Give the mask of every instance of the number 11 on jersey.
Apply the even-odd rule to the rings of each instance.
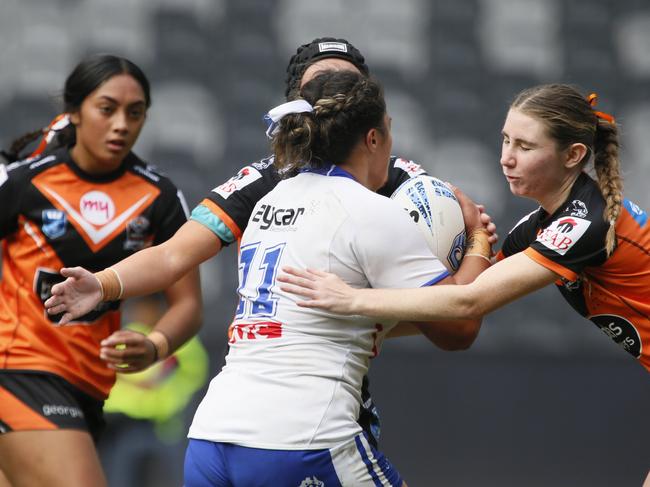
[[[236,312],[235,319],[261,317],[270,317],[275,315],[278,298],[273,296],[271,289],[275,282],[277,271],[277,266],[283,251],[285,243],[266,248],[259,252],[260,242],[241,247],[239,259],[240,283],[238,290],[240,297]]]

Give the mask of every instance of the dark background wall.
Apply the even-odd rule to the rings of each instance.
[[[184,191],[191,205],[246,164],[268,153],[261,115],[282,100],[286,62],[298,45],[325,34],[347,38],[363,52],[373,73],[384,83],[394,128],[394,153],[421,162],[431,174],[452,181],[489,208],[503,234],[535,205],[510,196],[498,165],[501,126],[510,99],[521,89],[541,82],[569,82],[600,95],[600,109],[614,114],[621,125],[627,197],[650,210],[647,135],[650,131],[650,4],[645,0],[363,0],[352,1],[270,0],[1,0],[0,19],[0,145],[4,147],[16,136],[45,124],[59,111],[58,93],[68,72],[85,53],[110,51],[132,58],[150,74],[154,103],[136,152],[165,170]],[[591,324],[571,312],[554,289],[546,289],[488,317],[473,349],[451,354],[436,350],[419,337],[387,342],[372,367],[372,388],[383,415],[383,448],[412,486],[628,486],[640,485],[650,466],[648,406],[650,402],[647,373]],[[211,354],[213,373],[219,369],[226,349],[225,334],[234,306],[236,251],[229,249],[202,267],[207,317],[201,336]],[[165,485],[161,478],[150,485]]]

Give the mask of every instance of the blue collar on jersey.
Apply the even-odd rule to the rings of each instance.
[[[308,166],[301,169],[300,172],[303,173],[305,172],[318,174],[328,176],[336,176],[349,178],[355,181],[357,180],[352,174],[345,170],[334,164],[323,167],[312,167]]]

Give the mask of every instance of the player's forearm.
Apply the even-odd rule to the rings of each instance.
[[[360,289],[353,291],[351,307],[353,313],[369,316],[378,316],[394,319],[418,322],[441,321],[455,319],[475,319],[481,315],[476,312],[475,302],[467,291],[468,286],[448,285],[437,285],[432,287],[412,289]]]
[[[471,256],[465,256],[457,272],[453,276],[455,284],[468,284],[472,282],[483,272],[490,267],[490,262],[484,258],[473,255]]]
[[[217,254],[221,249],[221,242],[217,236],[201,224],[190,220],[181,227],[173,237],[161,244],[135,253],[112,267],[120,276],[123,288],[123,297],[129,297],[154,293],[168,288],[200,263]]]
[[[187,271],[173,254],[167,251],[165,243],[139,251],[111,267],[117,272],[122,283],[123,288],[122,299],[150,294],[166,289],[183,276]]]
[[[469,238],[466,251],[458,271],[453,275],[455,284],[468,284],[472,282],[484,271],[490,267],[491,246],[489,242],[489,233],[482,228],[473,231]]]
[[[519,298],[555,281],[559,276],[521,253],[503,260],[479,275],[470,285],[437,285],[426,288],[400,290],[384,289],[355,289],[350,298],[350,312],[370,316],[378,316],[411,321],[439,321],[459,319],[476,319]]]

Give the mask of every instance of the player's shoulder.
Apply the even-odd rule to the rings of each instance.
[[[362,225],[370,224],[377,221],[389,222],[396,218],[401,218],[405,212],[395,201],[385,196],[371,190],[358,183],[350,181],[346,181],[345,192],[350,213],[352,218]]]
[[[129,171],[153,185],[164,191],[177,191],[177,187],[173,181],[166,175],[164,171],[159,168],[155,165],[142,159],[134,153],[130,153],[127,157],[127,167]]]
[[[560,225],[575,227],[580,226],[585,228],[590,227],[590,233],[597,231],[606,232],[609,227],[609,223],[605,221],[603,214],[606,204],[598,185],[592,178],[583,172],[576,181],[568,198],[564,205],[555,214],[553,219]]]
[[[539,207],[534,210],[520,218],[515,224],[508,232],[510,234],[518,232],[530,228],[535,228],[538,224],[540,220],[540,215],[542,211],[542,207]]]
[[[59,149],[54,151],[36,156],[13,162],[5,166],[0,165],[0,179],[4,178],[21,179],[30,179],[44,171],[52,167],[66,162],[67,158],[67,150],[63,149]]]
[[[594,220],[602,219],[602,214],[606,204],[603,196],[597,182],[585,173],[582,173],[575,182],[565,208],[563,212],[573,214],[571,215]]]
[[[252,167],[258,171],[266,173],[267,172],[272,173],[276,173],[276,169],[274,165],[274,156],[269,156],[259,160],[245,165]]]
[[[249,163],[240,168],[237,173],[224,182],[215,187],[211,190],[211,194],[216,195],[225,200],[236,194],[255,198],[265,194],[272,190],[283,177],[276,169],[273,157],[267,157],[254,162]]]
[[[392,155],[390,158],[388,168],[388,176],[386,182],[383,187],[378,190],[378,193],[384,196],[391,196],[400,185],[412,178],[426,173],[425,169],[415,161],[402,157]]]
[[[401,156],[391,155],[389,163],[389,172],[394,172],[394,173],[407,175],[409,177],[414,177],[419,175],[426,174],[426,170],[420,164],[415,161]]]

